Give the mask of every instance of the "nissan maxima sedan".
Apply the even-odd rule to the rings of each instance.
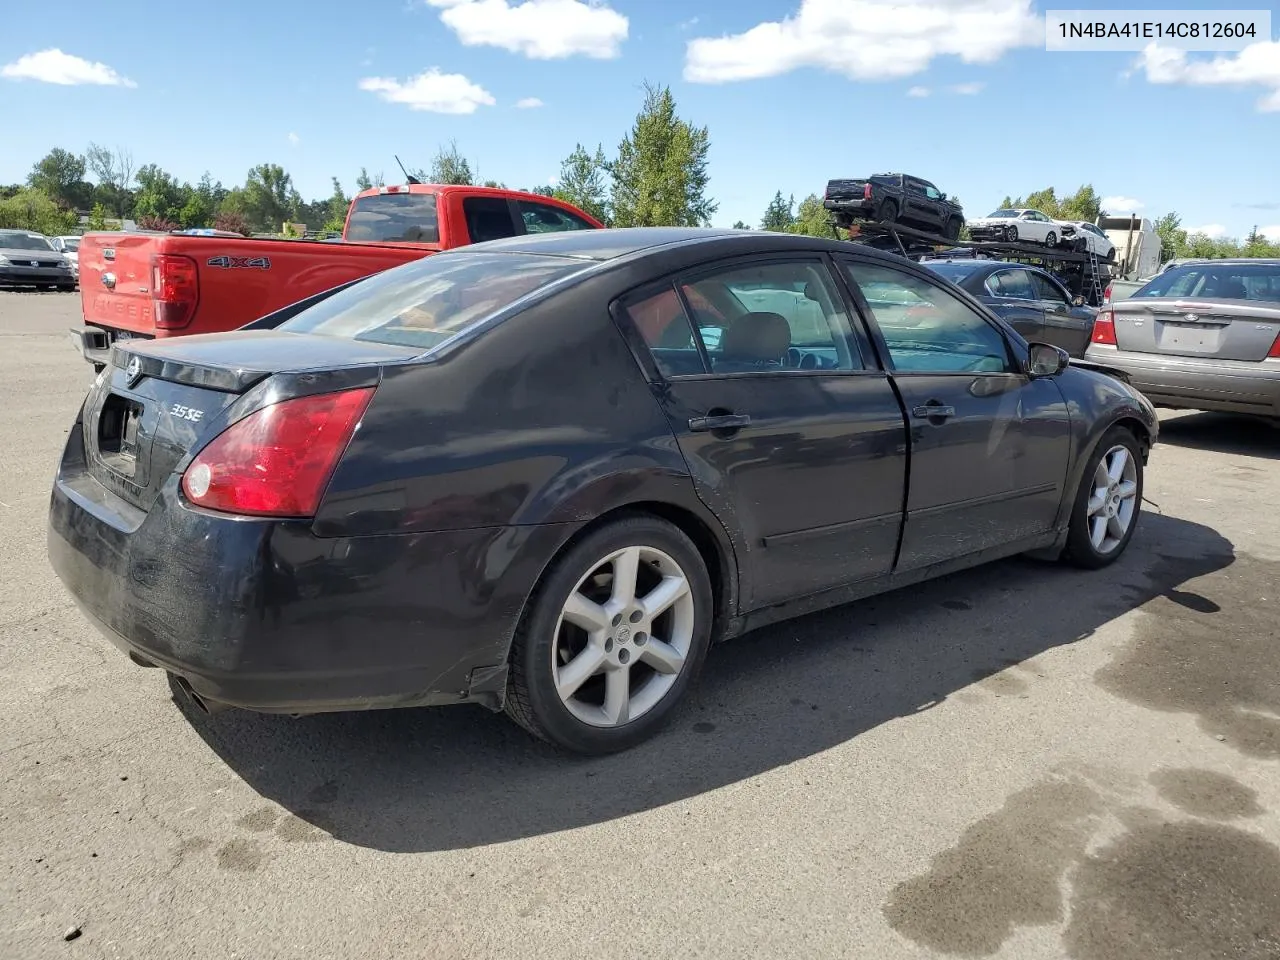
[[[620,750],[651,736],[688,694],[711,644],[763,625],[1023,552],[1099,569],[1124,553],[1140,516],[1144,465],[1159,428],[1152,406],[1120,379],[1073,362],[1056,346],[1028,342],[966,293],[911,261],[844,242],[781,234],[651,227],[526,236],[439,253],[288,308],[236,332],[116,345],[71,430],[52,490],[48,547],[53,567],[90,619],[137,664],[169,671],[178,689],[211,712],[230,706],[284,714],[467,703],[503,710],[535,735],[584,754]]]

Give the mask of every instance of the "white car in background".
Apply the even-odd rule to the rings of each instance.
[[[1061,229],[1058,223],[1039,210],[1027,208],[1001,208],[985,217],[967,221],[970,233],[973,240],[988,240],[1008,242],[1028,242],[1044,244],[1051,247],[1056,246],[1061,236]]]
[[[1101,259],[1110,260],[1115,255],[1115,246],[1102,230],[1095,225],[1086,221],[1076,221],[1058,220],[1059,235],[1063,244],[1078,252],[1092,252]]]
[[[63,254],[66,259],[71,263],[73,273],[77,280],[79,276],[78,255],[78,248],[81,241],[81,236],[64,235],[50,238],[50,242],[54,249]]]

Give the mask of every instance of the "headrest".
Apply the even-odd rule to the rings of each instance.
[[[785,318],[774,312],[751,312],[736,318],[726,329],[721,342],[721,355],[726,359],[744,361],[779,361],[791,346],[791,330]]]

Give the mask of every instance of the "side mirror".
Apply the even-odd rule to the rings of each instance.
[[[1033,379],[1058,376],[1066,368],[1070,359],[1069,354],[1061,348],[1053,345],[1033,342],[1029,346],[1026,370],[1027,375]]]

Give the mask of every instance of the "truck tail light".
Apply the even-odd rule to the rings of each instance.
[[[864,185],[863,200],[872,200],[872,186],[869,182]]]
[[[211,442],[191,461],[182,478],[182,491],[191,503],[210,510],[245,515],[280,517],[313,517],[332,473],[350,441],[375,390],[369,387],[295,398],[272,404],[234,423]]]
[[[156,329],[180,329],[189,324],[194,315],[199,295],[199,287],[196,261],[186,256],[169,254],[159,254],[151,256],[151,294],[153,302]]]
[[[1114,312],[1109,309],[1102,309],[1095,317],[1091,338],[1092,343],[1105,345],[1116,346],[1117,342],[1114,320]]]

